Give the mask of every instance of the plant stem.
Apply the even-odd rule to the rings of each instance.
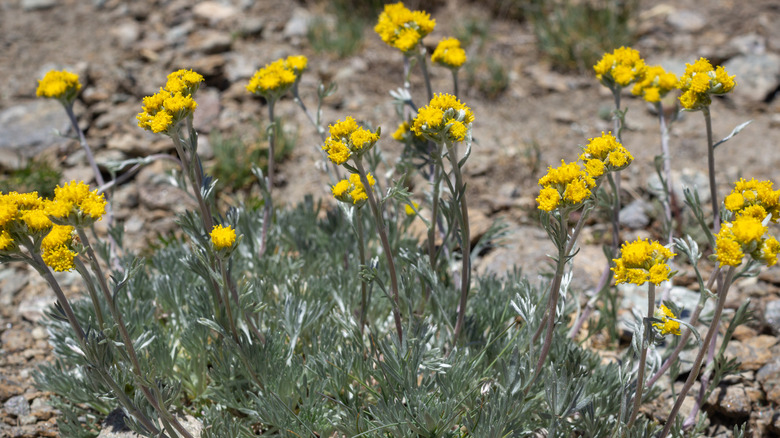
[[[649,282],[648,291],[648,307],[646,320],[644,322],[644,326],[642,344],[642,349],[637,374],[637,381],[635,394],[634,405],[627,426],[627,430],[632,427],[638,414],[641,403],[644,386],[644,376],[647,354],[649,334],[653,329],[649,319],[653,317],[655,304],[655,285]]]
[[[725,304],[728,291],[735,272],[735,267],[730,266],[724,281],[720,285],[718,292],[718,299],[712,321],[701,347],[694,361],[693,366],[687,379],[670,413],[665,426],[659,437],[660,438],[665,438],[675,421],[675,418],[680,409],[685,397],[698,376],[704,355],[707,351],[710,343],[718,330],[721,315]]]
[[[192,172],[190,157],[185,150],[180,137],[180,132],[178,128],[170,134],[180,159],[182,165],[182,169],[189,179],[199,207],[201,211],[202,222],[204,227],[205,233],[208,234],[212,231],[214,225],[210,211],[203,198],[201,190],[202,184],[202,180],[199,184],[197,176]]]
[[[667,240],[667,244],[673,244],[673,235],[674,228],[672,222],[672,194],[671,189],[672,185],[671,166],[671,158],[669,146],[669,127],[666,122],[666,119],[662,102],[658,102],[656,106],[659,116],[659,125],[661,133],[661,143],[663,162],[663,170],[665,183],[662,185],[665,189],[663,204],[664,209],[665,219],[668,225]]]
[[[461,172],[458,160],[457,152],[452,144],[447,144],[448,156],[452,165],[452,170],[455,177],[455,187],[457,192],[453,194],[460,203],[461,210],[460,214],[461,238],[462,265],[461,280],[461,294],[458,309],[458,315],[453,338],[454,345],[457,341],[464,324],[466,307],[470,287],[471,269],[471,253],[470,230],[466,193],[466,189]]]
[[[458,70],[456,69],[452,69],[453,85],[454,93],[455,97],[459,97],[459,87],[458,74]]]
[[[95,160],[91,149],[87,143],[85,136],[78,123],[73,110],[73,104],[71,103],[68,105],[64,105],[67,114],[72,126],[78,135],[80,144],[85,152],[88,161],[93,171],[98,186],[103,186],[105,182]]]
[[[268,195],[265,200],[263,216],[263,223],[261,235],[261,245],[259,253],[260,258],[266,252],[267,236],[270,225],[272,211],[273,209],[272,192],[274,181],[275,147],[276,131],[276,124],[274,118],[274,111],[275,99],[272,98],[268,100],[269,119],[271,126],[269,132],[268,167],[267,176],[266,178]]]
[[[708,107],[706,106],[701,110],[705,120],[707,139],[708,165],[709,181],[711,196],[711,202],[713,214],[713,229],[714,233],[718,233],[720,226],[719,204],[718,200],[715,173],[713,138],[710,112]]]
[[[433,98],[433,94],[432,87],[427,66],[427,58],[424,47],[421,52],[418,56],[418,58],[421,68],[423,74],[424,80],[426,86],[427,96],[429,101]]]
[[[403,330],[400,312],[398,285],[397,274],[393,256],[382,214],[375,199],[373,191],[368,181],[366,172],[362,162],[362,157],[357,157],[354,161],[357,169],[375,219],[377,230],[379,234],[381,243],[387,259],[393,297],[393,312],[397,333],[398,331],[399,342],[403,342]]]
[[[541,332],[541,327],[546,327],[545,333],[545,337],[539,358],[534,369],[534,374],[524,391],[524,395],[528,392],[541,372],[542,367],[551,347],[554,330],[556,315],[557,303],[564,270],[568,256],[567,249],[570,250],[568,242],[559,246],[558,257],[556,264],[556,272],[550,287],[546,316],[543,320],[540,328],[534,336],[531,342],[535,342]],[[568,221],[568,212],[563,212],[559,218],[559,228],[561,232],[565,232]]]
[[[232,312],[231,299],[229,295],[230,283],[228,275],[223,262],[220,259],[218,262],[219,268],[223,281],[223,290],[224,294],[223,299],[225,306],[227,317],[232,334],[236,343],[240,345],[240,340],[233,316]],[[235,303],[238,307],[238,302]]]
[[[106,183],[100,171],[90,147],[87,142],[84,134],[78,123],[77,119],[73,110],[73,104],[72,102],[64,106],[66,112],[73,128],[78,135],[80,144],[85,152],[88,161],[93,171],[98,187],[104,187]],[[114,266],[121,269],[121,264],[117,255],[118,244],[110,233],[108,234],[111,262]],[[109,228],[113,223],[114,218],[113,215],[112,203],[106,204],[106,221]]]
[[[361,269],[366,265],[366,261],[364,237],[364,233],[362,221],[361,211],[358,207],[355,211],[354,219],[356,223],[356,227],[358,238],[358,242],[359,260]],[[366,323],[367,303],[367,282],[361,277],[361,295],[360,326],[361,335],[363,335]]]
[[[104,320],[102,311],[97,293],[95,289],[95,286],[90,275],[82,261],[78,257],[74,257],[74,266],[85,282],[95,311],[99,329],[104,330]]]

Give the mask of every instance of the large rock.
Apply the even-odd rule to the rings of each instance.
[[[780,86],[780,55],[772,53],[764,54],[751,54],[734,57],[725,63],[724,67],[730,75],[736,75],[737,85],[730,94],[740,103],[756,103],[763,102],[773,94]]]
[[[47,147],[56,144],[63,144],[69,141],[55,132],[66,133],[70,127],[70,122],[61,104],[53,100],[47,99],[39,99],[28,103],[12,106],[0,112],[0,149],[1,155],[19,156],[24,160],[34,157]],[[7,163],[5,158],[0,165],[15,168],[20,164]]]

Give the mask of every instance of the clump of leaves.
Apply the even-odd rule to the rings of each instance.
[[[507,88],[509,83],[509,78],[506,69],[502,63],[492,56],[480,57],[472,61],[467,62],[465,69],[467,83],[470,87],[475,88],[488,99],[495,99],[502,95]]]
[[[267,130],[262,130],[263,134],[256,140],[247,141],[236,135],[227,136],[217,133],[212,134],[210,140],[214,153],[214,159],[209,174],[218,180],[218,189],[231,191],[232,192],[246,190],[257,180],[252,172],[252,167],[257,166],[267,172],[268,154],[268,139]],[[276,139],[275,159],[278,164],[291,154],[297,139],[297,130],[287,128],[281,119],[277,119],[277,132],[281,134]]]
[[[617,47],[631,45],[635,36],[635,21],[639,8],[638,0],[556,0],[552,1],[540,0],[530,0],[526,9],[526,15],[532,23],[540,51],[550,58],[554,66],[562,70],[577,70],[582,72],[589,71],[602,55]]]
[[[367,23],[365,20],[355,15],[346,15],[338,16],[333,20],[328,20],[327,18],[318,16],[310,23],[307,33],[308,40],[312,48],[318,53],[325,52],[335,54],[338,58],[343,58],[356,53],[362,44],[362,38],[364,29]]]
[[[495,276],[477,277],[463,335],[463,348],[449,345],[455,315],[442,309],[454,309],[459,297],[446,264],[435,273],[417,241],[406,237],[409,221],[392,217],[392,246],[399,251],[403,309],[416,309],[420,303],[419,284],[425,285],[436,300],[425,315],[410,314],[403,343],[398,341],[390,315],[392,303],[384,291],[388,281],[378,245],[369,245],[371,264],[360,267],[353,227],[358,219],[370,234],[374,222],[366,215],[349,216],[323,208],[309,199],[296,207],[278,210],[267,239],[274,251],[259,259],[261,208],[232,208],[223,220],[234,225],[244,240],[230,258],[242,312],[257,323],[261,338],[239,330],[237,341],[225,327],[225,312],[214,300],[213,283],[218,277],[193,242],[176,240],[152,254],[143,269],[133,271],[125,286],[116,292],[116,301],[139,348],[141,367],[149,372],[172,410],[197,416],[208,427],[207,437],[296,436],[404,436],[490,437],[523,436],[546,429],[558,436],[581,435],[596,423],[602,431],[616,427],[621,407],[621,397],[630,382],[616,364],[607,364],[566,337],[565,324],[557,324],[551,364],[532,380],[536,355],[532,338],[541,321],[547,286],[529,284],[518,269],[503,280]],[[94,419],[106,415],[120,405],[98,374],[91,371],[96,357],[130,399],[145,407],[134,378],[126,366],[110,320],[102,332],[92,332],[100,355],[89,352],[86,356],[71,348],[73,333],[55,311],[47,322],[59,362],[43,367],[36,377],[39,387],[61,396],[57,402],[71,436],[94,436]],[[367,331],[362,334],[354,315],[360,307],[360,278],[371,278]],[[203,232],[194,213],[187,213],[178,218],[183,230],[196,242]],[[87,299],[73,303],[78,319],[94,322],[94,310]],[[561,317],[574,311],[569,303]]]

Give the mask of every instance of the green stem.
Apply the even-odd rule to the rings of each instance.
[[[202,184],[198,182],[198,178],[192,171],[190,158],[185,150],[181,141],[179,128],[177,128],[170,134],[180,159],[182,166],[184,172],[190,180],[199,207],[201,211],[202,221],[206,234],[210,233],[214,226],[213,220],[210,211],[203,198],[201,190]]]
[[[354,219],[356,223],[356,227],[358,238],[358,244],[360,268],[363,269],[366,265],[366,261],[364,237],[364,233],[362,221],[361,211],[358,207],[355,211]],[[361,295],[360,326],[361,335],[363,336],[366,322],[367,304],[367,282],[361,278]]]
[[[459,88],[458,73],[458,69],[451,69],[453,80],[453,86],[455,98],[459,96]]]
[[[102,330],[104,327],[104,320],[102,311],[99,300],[92,277],[79,257],[74,257],[74,266],[83,279],[87,286],[88,292],[94,308],[99,328]]]
[[[470,288],[471,268],[471,254],[470,231],[466,193],[466,189],[463,179],[458,161],[457,152],[453,145],[447,144],[448,156],[451,162],[454,176],[457,196],[461,209],[460,219],[461,233],[462,266],[461,279],[461,292],[458,310],[458,315],[453,338],[453,345],[457,342],[459,335],[462,330],[465,318],[466,305]]]
[[[650,331],[654,329],[649,319],[653,317],[655,304],[655,285],[649,282],[648,291],[648,304],[647,317],[644,322],[644,326],[642,342],[642,349],[638,368],[636,390],[634,401],[634,405],[627,426],[627,430],[632,427],[638,414],[641,403],[644,386],[644,377]]]
[[[718,293],[718,299],[710,326],[704,339],[701,347],[694,361],[689,375],[668,417],[667,422],[659,438],[665,438],[675,421],[676,416],[681,407],[686,395],[693,385],[698,376],[703,359],[714,336],[718,330],[721,315],[726,302],[727,294],[735,272],[735,267],[730,266],[726,274],[725,280],[721,283]]]
[[[63,104],[72,126],[78,135],[80,144],[85,152],[88,161],[93,171],[98,186],[103,186],[105,182],[94,158],[94,156],[86,140],[85,136],[78,123],[73,110],[73,104],[71,103],[67,105]]]
[[[223,281],[223,285],[222,289],[224,293],[223,299],[225,306],[227,317],[232,334],[236,343],[240,345],[240,340],[234,320],[232,311],[231,298],[229,295],[229,278],[223,262],[220,259],[218,262],[219,268]]]
[[[400,312],[399,293],[396,269],[392,252],[383,218],[366,175],[365,169],[362,163],[362,157],[357,157],[354,161],[357,169],[375,219],[377,231],[379,234],[381,243],[387,259],[393,297],[393,312],[397,333],[398,331],[399,342],[403,342],[403,331]]]
[[[711,202],[713,214],[713,227],[714,233],[718,233],[720,226],[720,222],[719,205],[717,193],[717,189],[715,175],[714,149],[713,144],[713,138],[710,112],[708,107],[706,106],[701,110],[705,120],[707,139],[708,165],[709,181],[711,196]]]
[[[275,101],[273,98],[268,100],[269,119],[271,126],[269,132],[268,166],[267,173],[267,187],[268,195],[265,201],[263,216],[263,223],[261,235],[261,245],[259,255],[262,257],[266,250],[268,231],[270,226],[271,216],[273,208],[272,195],[272,190],[274,182],[275,152],[276,128],[276,124],[274,118],[274,111]]]
[[[429,102],[433,97],[433,93],[427,65],[427,58],[424,47],[421,52],[418,56],[419,61],[423,75],[427,93],[428,98]]]
[[[542,367],[551,347],[555,324],[557,303],[564,270],[568,256],[567,249],[569,244],[563,244],[559,248],[556,271],[550,288],[547,309],[547,315],[540,328],[546,324],[546,329],[544,342],[534,370],[534,374],[524,390],[524,394],[528,393],[541,371]],[[559,218],[559,227],[561,232],[565,232],[568,221],[568,212],[564,212]],[[540,331],[538,330],[534,337],[533,343],[538,337]]]

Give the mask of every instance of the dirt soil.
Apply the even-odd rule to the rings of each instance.
[[[382,147],[391,162],[398,153],[398,144],[389,137],[398,124],[389,91],[402,86],[402,55],[382,42],[369,25],[357,54],[341,59],[327,53],[315,53],[306,37],[306,26],[315,16],[333,20],[324,4],[278,0],[229,0],[202,2],[179,0],[3,0],[0,7],[0,168],[4,173],[35,156],[64,168],[64,180],[92,178],[77,141],[48,134],[56,128],[71,135],[56,103],[35,100],[36,81],[52,68],[78,72],[84,85],[75,110],[100,163],[174,151],[171,144],[136,127],[135,114],[141,111],[141,99],[162,86],[169,71],[190,67],[207,77],[196,98],[199,104],[196,125],[202,136],[207,169],[212,156],[208,134],[239,135],[248,141],[259,138],[258,121],[267,118],[264,102],[245,93],[244,84],[255,70],[280,57],[302,53],[310,60],[299,88],[308,107],[316,107],[316,87],[321,81],[337,83],[338,91],[324,102],[323,116],[325,124],[351,116],[383,129]],[[531,23],[494,17],[475,1],[447,0],[432,13],[438,24],[425,43],[431,51],[438,40],[470,22],[486,24],[487,36],[481,49],[476,42],[467,48],[470,57],[492,56],[508,74],[507,89],[492,100],[461,78],[461,97],[475,112],[473,153],[465,169],[470,207],[479,231],[495,219],[504,221],[514,233],[503,248],[484,255],[477,267],[478,272],[501,272],[519,263],[532,275],[544,268],[550,247],[539,228],[535,205],[538,179],[548,166],[575,159],[587,139],[610,129],[611,94],[589,73],[556,72],[537,48]],[[775,0],[685,0],[661,2],[641,1],[635,46],[650,65],[660,63],[678,73],[701,56],[742,71],[733,94],[714,100],[712,111],[715,138],[722,138],[743,121],[754,121],[742,133],[716,150],[719,195],[723,198],[737,178],[778,179],[780,136],[780,4]],[[41,280],[18,265],[3,265],[0,275],[0,436],[56,436],[56,413],[45,405],[46,395],[34,389],[31,373],[39,363],[52,359],[46,333],[38,326],[43,308],[54,300]],[[752,436],[772,436],[780,431],[779,320],[763,312],[780,298],[780,269],[773,267],[756,279],[735,285],[733,304],[750,297],[756,318],[738,335],[734,355],[746,350],[767,358],[751,365],[722,391],[725,398],[729,387],[737,388],[748,408],[736,412],[720,399],[708,403],[712,436],[727,436],[732,425],[748,422]],[[636,161],[622,176],[623,205],[641,204],[638,225],[626,225],[623,238],[658,236],[661,218],[658,202],[647,189],[654,157],[660,153],[657,118],[645,103],[625,93],[622,101],[628,111],[624,142]],[[174,231],[173,212],[181,210],[181,195],[158,179],[168,165],[156,162],[116,192],[116,214],[137,250],[157,234]],[[280,163],[275,199],[291,205],[309,194],[327,199],[329,188],[319,149],[321,140],[291,98],[277,103],[277,113],[298,136],[294,151]],[[698,182],[701,191],[707,192],[706,137],[701,113],[684,113],[673,126],[671,141],[674,181]],[[583,233],[582,257],[576,262],[582,291],[596,284],[604,264],[600,239],[605,227],[594,222]],[[449,70],[431,67],[434,91],[452,92]],[[414,101],[420,105],[425,99],[421,73],[414,69],[411,78]],[[649,411],[660,418],[668,407],[661,403]],[[79,294],[77,283],[72,281],[72,294]]]

